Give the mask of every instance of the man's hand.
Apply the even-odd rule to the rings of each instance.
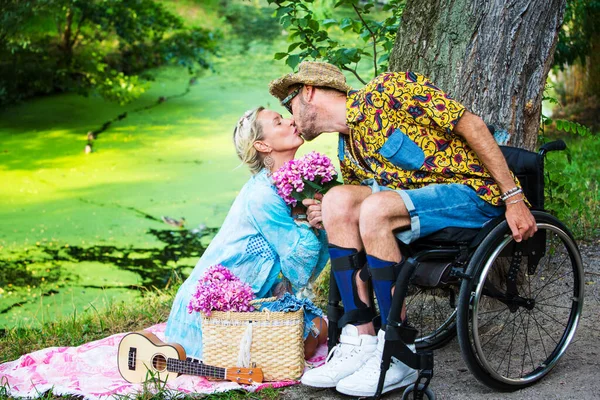
[[[487,127],[481,118],[467,111],[466,111],[455,127],[454,132],[463,137],[478,156],[490,173],[500,188],[501,192],[505,192],[515,187],[515,183],[513,177],[510,172],[505,159],[501,151]],[[521,201],[511,204],[516,198],[512,196],[506,205],[506,218],[514,238],[518,242],[529,239],[535,232],[537,228],[534,218],[525,203]]]
[[[534,218],[529,209],[523,201],[521,201],[514,204],[507,204],[505,216],[508,224],[512,232],[513,237],[516,242],[521,242],[522,240],[526,240],[533,236],[537,230],[537,226]]]
[[[311,226],[317,229],[323,229],[322,218],[322,210],[321,201],[323,196],[317,192],[314,199],[304,199],[302,202],[303,205],[307,207],[307,220]]]

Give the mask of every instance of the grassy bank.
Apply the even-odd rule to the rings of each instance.
[[[0,339],[0,363],[16,359],[23,354],[48,347],[59,346],[76,346],[92,341],[104,338],[113,334],[144,329],[155,324],[166,321],[172,301],[180,282],[170,285],[164,290],[153,290],[141,299],[131,302],[115,302],[102,309],[97,309],[92,306],[80,313],[74,312],[69,318],[59,319],[45,324],[38,329],[11,328],[4,331]],[[209,397],[213,399],[275,399],[279,397],[279,390],[267,389],[255,394],[239,391],[228,392],[206,396],[195,396],[178,394],[178,398],[187,399],[202,397]],[[172,398],[174,394],[165,389],[160,382],[150,381],[144,386],[143,391],[136,395],[118,398],[124,399],[165,399]],[[40,393],[39,399],[78,399],[78,396],[55,396],[51,393]],[[8,394],[8,386],[6,382],[0,382],[0,399],[13,399]]]

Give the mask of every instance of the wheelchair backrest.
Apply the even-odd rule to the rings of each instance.
[[[525,195],[531,204],[533,209],[544,210],[544,159],[543,155],[519,148],[506,146],[500,146],[508,165],[511,170],[519,180],[522,186]]]

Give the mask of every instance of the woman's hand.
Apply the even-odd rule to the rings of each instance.
[[[272,293],[276,298],[280,298],[284,296],[285,293],[289,293],[293,294],[293,292],[291,284],[289,280],[285,278],[283,278],[281,282],[280,282],[273,288]]]
[[[323,196],[317,192],[314,199],[303,199],[302,203],[307,209],[307,220],[311,226],[317,229],[323,229],[322,218],[322,210],[321,201]]]

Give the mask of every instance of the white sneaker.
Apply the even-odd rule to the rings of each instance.
[[[378,334],[378,344],[376,350],[362,367],[354,373],[339,381],[336,387],[337,391],[347,395],[363,397],[375,395],[380,374],[380,367],[385,339],[385,331],[380,330]],[[408,386],[416,381],[418,374],[417,370],[411,368],[398,360],[393,356],[390,366],[386,374],[382,394],[397,388]],[[409,345],[409,348],[414,351],[414,345]]]
[[[369,335],[359,335],[356,327],[348,324],[343,327],[340,337],[340,342],[330,351],[325,364],[317,368],[308,371],[301,377],[301,383],[313,387],[326,388],[335,387],[341,379],[346,377],[357,371],[372,355],[376,350],[378,341],[377,337]]]

